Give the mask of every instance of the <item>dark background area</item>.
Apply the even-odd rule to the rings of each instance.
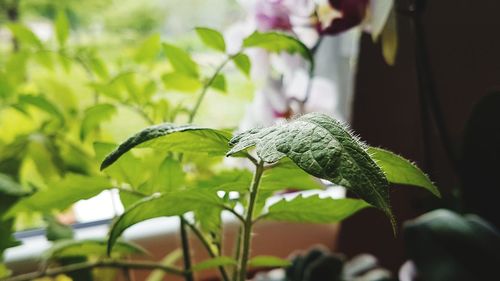
[[[463,185],[458,174],[451,168],[434,124],[423,115],[418,90],[415,56],[415,38],[409,17],[400,13],[398,19],[399,48],[395,67],[386,65],[382,57],[379,44],[373,44],[370,37],[365,35],[362,40],[356,83],[353,123],[353,128],[368,144],[389,149],[414,161],[430,176],[443,193],[444,199],[440,201],[432,199],[428,194],[415,188],[394,186],[391,192],[392,204],[400,225],[406,220],[414,218],[432,208],[445,207],[480,213],[491,220],[498,216],[498,207],[494,207],[495,195],[500,188],[499,182],[494,174],[473,188],[464,189],[464,204],[458,204],[451,198],[454,189]],[[442,111],[444,122],[449,133],[453,151],[460,157],[465,127],[475,105],[486,95],[500,89],[500,0],[467,1],[463,0],[434,0],[428,2],[423,18],[431,71],[435,84],[436,95]],[[371,210],[361,213],[343,223],[339,250],[349,256],[364,252],[375,254],[383,265],[397,272],[405,259],[402,234],[394,238],[389,222],[379,211]],[[429,140],[426,153],[424,138],[424,129],[428,132]],[[484,152],[488,152],[489,147],[477,147]],[[399,6],[404,7],[406,1],[401,1]]]

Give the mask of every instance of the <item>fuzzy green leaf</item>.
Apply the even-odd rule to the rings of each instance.
[[[345,187],[356,194],[362,199],[380,209],[388,215],[393,225],[395,224],[389,203],[389,184],[383,172],[370,157],[364,144],[351,134],[345,126],[327,115],[316,113],[310,113],[285,124],[259,129],[253,129],[242,133],[234,137],[230,142],[233,147],[226,155],[231,155],[255,145],[257,154],[264,162],[273,163],[285,157],[289,157],[295,164],[308,173],[319,178],[325,179]]]
[[[156,195],[142,199],[127,210],[116,220],[111,229],[108,242],[108,253],[110,253],[118,237],[128,228],[140,222],[150,219],[159,217],[178,216],[190,211],[209,206],[216,208],[223,207],[221,199],[213,192],[204,192],[198,189],[192,189],[187,191],[168,193],[160,195]]]
[[[223,155],[229,147],[227,143],[229,139],[230,134],[223,131],[189,125],[177,125],[166,123],[159,125],[149,127],[136,134],[121,144],[105,158],[101,165],[101,170],[111,165],[124,154],[134,147],[143,147],[158,148],[164,151],[169,151],[185,153],[207,153],[213,155]]]
[[[200,27],[195,28],[197,34],[203,42],[203,43],[209,47],[219,51],[221,52],[225,52],[226,48],[224,38],[221,33],[215,30],[208,28]]]
[[[440,193],[437,187],[432,182],[426,174],[415,165],[406,159],[389,151],[379,148],[369,147],[368,152],[385,174],[389,182],[393,183],[411,185],[421,187],[429,191],[436,196],[440,198]]]
[[[286,52],[292,54],[298,54],[308,61],[309,61],[310,65],[310,69],[314,69],[314,60],[312,55],[308,48],[299,40],[289,35],[283,33],[273,32],[266,32],[264,33],[256,31],[248,37],[244,39],[243,44],[243,48],[250,48],[255,47],[262,48],[270,52],[275,53]]]
[[[158,55],[161,49],[161,41],[160,36],[159,34],[155,34],[145,39],[142,43],[137,50],[135,56],[135,60],[139,61],[137,62],[142,62],[154,60]]]
[[[232,59],[237,68],[244,74],[248,77],[250,74],[251,66],[251,62],[249,58],[246,54],[240,53],[235,56]]]
[[[260,188],[262,190],[276,191],[286,189],[302,190],[319,189],[323,189],[324,187],[320,182],[305,172],[294,163],[287,158],[280,161],[276,166],[271,169],[265,171],[262,177]]]
[[[187,52],[171,44],[163,43],[162,45],[166,55],[172,66],[175,70],[179,72],[187,75],[194,78],[198,78],[199,76],[198,66]]]
[[[193,266],[193,271],[200,271],[214,268],[222,266],[237,265],[237,261],[230,257],[224,256],[219,256],[221,257],[217,257],[206,260],[197,264]]]
[[[224,75],[219,73],[219,74],[216,75],[214,79],[210,85],[211,88],[218,90],[223,93],[226,93],[227,89],[225,76]]]
[[[55,259],[73,257],[89,256],[100,257],[106,256],[107,245],[107,241],[101,240],[87,239],[89,240],[62,240],[56,243],[42,254],[43,260],[48,261]],[[147,254],[146,250],[134,244],[120,241],[115,244],[114,253],[119,254]]]
[[[249,265],[253,267],[259,267],[257,268],[268,267],[286,267],[291,265],[291,262],[288,260],[273,256],[256,256],[249,260]]]
[[[18,97],[18,102],[20,107],[25,107],[26,105],[30,105],[35,107],[55,117],[62,122],[64,121],[64,116],[62,112],[50,101],[45,97],[40,95],[22,95]]]
[[[65,225],[59,222],[54,218],[50,216],[49,215],[46,219],[46,220],[48,224],[46,228],[46,236],[47,240],[52,241],[71,239],[75,238],[74,237],[74,233],[73,228],[69,225]]]
[[[189,75],[179,72],[173,72],[162,75],[162,79],[164,86],[167,90],[173,90],[178,91],[184,93],[193,93],[199,90],[202,86],[201,82],[197,79]]]
[[[287,200],[283,199],[276,203],[270,206],[268,212],[262,216],[268,220],[296,222],[309,223],[329,223],[338,222],[352,215],[361,210],[371,206],[362,200],[356,199],[341,199],[321,198],[317,195],[308,197],[297,196],[291,200]]]
[[[14,231],[14,226],[13,228],[14,220],[15,219],[10,219],[6,220],[0,220],[0,260],[2,260],[2,257],[4,250],[13,247],[20,245],[20,242],[15,239],[13,235]]]
[[[85,110],[80,131],[80,139],[83,140],[94,130],[97,129],[102,122],[110,120],[117,112],[116,106],[109,104],[97,104]]]
[[[11,23],[7,24],[7,26],[10,30],[16,39],[23,45],[37,47],[35,48],[42,49],[43,45],[39,38],[27,27],[20,24]]]

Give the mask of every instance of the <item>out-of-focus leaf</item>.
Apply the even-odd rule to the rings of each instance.
[[[253,267],[261,267],[259,268],[266,267],[286,267],[291,265],[291,262],[288,260],[273,256],[257,256],[252,258],[251,258],[249,262],[249,265]]]
[[[48,99],[41,95],[20,95],[18,98],[19,102],[19,106],[23,107],[27,105],[30,105],[36,107],[41,110],[45,111],[47,113],[52,115],[57,118],[60,122],[64,122],[64,116],[57,106],[56,106],[50,101]]]
[[[389,151],[379,148],[369,147],[367,151],[377,164],[382,170],[386,176],[389,182],[394,183],[411,185],[421,187],[429,191],[436,196],[440,198],[440,193],[437,188],[423,171],[406,159]]]
[[[253,47],[262,48],[270,52],[275,53],[286,52],[292,54],[298,54],[308,61],[310,65],[310,69],[314,69],[314,60],[312,55],[309,49],[301,41],[296,38],[289,35],[283,33],[273,32],[267,32],[263,33],[257,31],[244,39],[243,44],[243,48],[251,48]]]
[[[155,59],[158,55],[161,49],[160,35],[158,34],[154,34],[146,39],[137,50],[136,53],[135,58],[138,62],[151,61]]]
[[[229,147],[227,143],[230,135],[229,133],[223,131],[189,125],[175,125],[166,123],[159,125],[149,127],[136,134],[121,144],[105,158],[101,165],[101,170],[111,165],[124,154],[134,147],[145,147],[158,148],[164,151],[169,151],[187,153],[206,153],[218,155],[224,155]]]
[[[150,219],[159,217],[178,216],[182,215],[187,212],[201,208],[211,206],[214,208],[222,208],[222,201],[214,192],[204,192],[198,189],[192,189],[187,191],[168,193],[160,195],[155,195],[139,201],[127,210],[116,220],[111,229],[108,242],[108,253],[110,253],[118,237],[128,228],[140,222]]]
[[[185,180],[186,175],[180,162],[172,157],[168,156],[161,164],[153,174],[151,178],[144,188],[140,188],[140,191],[147,194],[152,194],[156,192],[171,192],[176,191],[181,189],[185,186],[186,178]]]
[[[9,211],[7,215],[10,216],[14,215],[17,211],[38,211],[46,213],[50,212],[52,210],[64,210],[79,200],[88,199],[95,196],[104,190],[111,188],[111,184],[107,178],[95,176],[91,177],[74,174],[67,174],[63,180],[53,182],[48,189],[41,190],[21,201]]]
[[[110,120],[117,112],[117,110],[115,106],[111,104],[98,104],[93,106],[86,109],[85,111],[80,130],[80,139],[85,140],[88,135],[94,130],[98,128],[102,122]]]
[[[226,155],[232,155],[255,145],[257,156],[267,163],[274,163],[285,157],[290,158],[295,164],[308,173],[319,178],[325,179],[342,186],[353,192],[370,204],[380,209],[390,218],[393,227],[395,230],[395,221],[389,203],[389,184],[382,170],[377,165],[366,151],[366,145],[353,135],[346,126],[327,115],[316,113],[310,113],[284,124],[276,125],[271,127],[246,131],[234,137],[230,142],[232,148]]]
[[[227,89],[226,84],[226,80],[224,75],[223,74],[220,74],[216,75],[210,86],[215,89],[220,91],[224,93],[226,93]]]
[[[230,257],[224,256],[219,256],[221,257],[217,257],[206,260],[197,264],[193,266],[193,271],[200,271],[214,268],[222,266],[236,265],[237,261],[234,259]]]
[[[230,170],[228,171],[223,171],[211,176],[209,179],[200,180],[197,184],[197,188],[198,188],[216,191],[232,191],[243,192],[247,192],[252,179],[252,175],[250,171],[246,170]]]
[[[219,51],[221,52],[225,52],[226,48],[224,39],[223,35],[219,32],[213,29],[201,27],[198,27],[195,29],[197,34],[203,42],[203,43],[209,47]]]
[[[249,77],[251,68],[251,62],[249,58],[246,54],[240,53],[235,56],[232,59],[237,68],[244,74],[248,77]]]
[[[5,264],[1,263],[0,264],[0,278],[6,278],[10,276],[11,276],[12,272],[12,271],[7,268]]]
[[[394,65],[396,59],[398,47],[398,39],[397,28],[396,13],[393,8],[390,13],[384,28],[381,35],[382,39],[382,53],[386,63],[390,65]]]
[[[70,27],[68,19],[65,11],[61,9],[62,10],[59,10],[56,16],[54,24],[55,24],[55,34],[56,34],[59,45],[61,47],[65,46],[66,43],[69,36]]]
[[[191,77],[195,78],[195,79],[199,77],[198,66],[192,59],[189,54],[185,51],[171,44],[163,43],[162,45],[166,55],[172,66],[176,71],[182,73]]]
[[[361,210],[371,206],[362,200],[356,199],[341,199],[321,198],[318,196],[314,196],[306,197],[298,196],[290,200],[283,199],[276,203],[270,206],[268,212],[262,216],[264,218],[270,220],[295,222],[314,223],[328,223],[339,222]]]
[[[14,23],[10,23],[6,25],[10,30],[16,39],[20,42],[21,46],[25,45],[35,47],[39,49],[43,48],[43,45],[39,38],[27,27],[23,25]]]
[[[62,224],[55,219],[55,218],[48,216],[46,220],[48,224],[46,228],[46,236],[47,240],[52,241],[62,240],[67,239],[72,239],[74,236],[74,232],[71,226]]]
[[[14,219],[9,219],[7,220],[0,220],[0,260],[2,260],[2,257],[4,250],[13,247],[20,245],[20,242],[14,239],[13,235],[12,235],[14,231],[13,227]]]
[[[162,79],[164,86],[167,90],[176,90],[182,92],[189,93],[193,93],[197,91],[202,87],[201,82],[197,79],[183,73],[179,72],[173,72],[162,75]]]
[[[74,257],[90,256],[99,257],[106,257],[107,241],[103,240],[88,239],[86,240],[72,240],[58,241],[50,248],[43,253],[42,256],[44,260],[49,261],[55,259]],[[130,254],[147,254],[146,250],[137,245],[127,242],[117,241],[114,249],[114,253],[119,255]]]
[[[265,171],[261,180],[260,190],[265,190],[276,191],[286,189],[302,190],[317,189],[324,189],[324,186],[320,182],[300,168],[288,158],[284,158],[273,168]]]

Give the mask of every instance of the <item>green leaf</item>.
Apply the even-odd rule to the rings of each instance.
[[[270,206],[268,212],[261,216],[268,220],[295,222],[308,223],[328,223],[339,222],[361,210],[370,206],[370,205],[363,201],[358,199],[341,199],[321,198],[317,195],[308,197],[298,196],[290,200],[283,199],[276,203]]]
[[[4,263],[0,263],[0,278],[6,278],[12,275],[12,271],[8,269],[6,265]]]
[[[108,253],[110,253],[118,237],[128,228],[140,222],[150,219],[159,217],[178,216],[190,211],[209,206],[222,208],[223,206],[220,198],[214,192],[204,192],[198,189],[192,189],[187,191],[168,193],[160,195],[155,195],[142,199],[127,210],[116,220],[111,229],[108,242]]]
[[[54,218],[50,216],[49,215],[46,219],[48,223],[47,227],[46,228],[46,236],[47,240],[52,241],[54,241],[66,239],[73,239],[74,235],[74,232],[71,226],[62,224],[59,222]]]
[[[259,189],[262,190],[276,191],[286,189],[304,190],[315,189],[324,189],[324,186],[317,180],[300,168],[294,163],[287,158],[284,158],[274,167],[265,171],[262,177]]]
[[[298,54],[308,61],[309,61],[310,65],[310,70],[314,69],[314,60],[312,55],[309,49],[302,42],[295,38],[289,35],[283,33],[273,32],[266,32],[264,33],[256,31],[248,37],[244,39],[243,44],[243,48],[250,48],[255,47],[262,48],[270,52],[275,53],[286,52],[292,54]]]
[[[231,155],[255,145],[257,154],[264,162],[273,163],[286,156],[288,157],[303,170],[312,175],[332,182],[345,187],[356,194],[362,199],[380,209],[387,214],[395,227],[395,222],[389,204],[389,184],[383,172],[370,157],[364,144],[351,134],[345,126],[327,115],[316,113],[309,113],[286,124],[260,129],[253,129],[235,136],[230,142],[233,147],[226,155]]]
[[[43,46],[43,45],[39,38],[27,27],[23,25],[19,24],[9,23],[7,26],[13,34],[16,39],[23,45],[32,46],[42,50]]]
[[[22,95],[18,97],[19,106],[24,107],[24,106],[29,105],[36,107],[41,110],[46,112],[47,113],[52,115],[62,122],[64,122],[64,116],[60,110],[50,101],[48,99],[41,95]]]
[[[224,75],[219,73],[219,74],[216,75],[214,79],[210,85],[211,87],[224,93],[226,93],[227,89],[226,84],[226,80]]]
[[[251,68],[251,62],[249,58],[246,54],[240,53],[235,56],[232,59],[237,68],[244,74],[248,77],[249,77]]]
[[[99,128],[100,124],[105,121],[109,121],[117,112],[117,110],[115,106],[111,104],[98,104],[93,106],[86,109],[84,115],[80,131],[80,139],[85,140],[88,135],[94,130]]]
[[[38,211],[47,213],[54,209],[63,210],[69,207],[74,203],[80,200],[88,199],[97,195],[101,192],[112,187],[108,179],[104,177],[91,177],[74,174],[67,174],[63,180],[57,181],[50,184],[50,188],[39,191],[21,201],[8,212],[7,216],[11,216],[20,210],[27,211]]]
[[[368,152],[385,174],[389,182],[393,183],[417,186],[422,187],[426,189],[436,196],[440,198],[440,193],[437,187],[432,182],[426,174],[415,165],[406,159],[389,151],[380,148],[368,147]]]
[[[106,257],[107,241],[103,240],[89,239],[84,240],[73,240],[59,241],[41,255],[45,261],[50,261],[56,259],[74,257],[90,256],[99,257]],[[119,254],[147,254],[146,250],[134,244],[119,241],[115,244],[114,253]]]
[[[21,243],[15,239],[13,235],[14,229],[13,230],[14,219],[10,219],[6,220],[0,220],[0,260],[2,260],[2,257],[4,250],[13,247],[20,245]]]
[[[182,92],[189,93],[193,93],[199,90],[202,86],[201,82],[197,79],[183,73],[179,72],[174,72],[170,73],[162,74],[162,79],[164,86],[167,90],[176,90]]]
[[[69,23],[67,16],[64,10],[59,10],[55,19],[55,33],[60,47],[63,47],[65,44],[69,35],[70,26]]]
[[[148,194],[152,194],[156,192],[170,192],[177,191],[185,187],[186,179],[186,175],[180,162],[172,157],[168,156],[165,159],[157,169],[156,173],[153,174],[150,180],[145,187],[138,189],[142,192]]]
[[[396,13],[393,8],[390,13],[384,28],[381,35],[382,43],[382,52],[384,59],[388,65],[394,65],[396,59],[398,47],[398,37]]]
[[[149,127],[136,134],[121,144],[105,158],[101,165],[102,170],[114,163],[120,157],[134,147],[141,147],[158,148],[164,151],[168,151],[186,153],[205,153],[217,155],[224,155],[228,148],[227,142],[229,138],[230,134],[223,131],[189,125],[177,125],[166,123],[159,125]]]
[[[228,191],[247,192],[251,182],[252,178],[252,174],[247,170],[229,170],[220,172],[210,177],[209,179],[201,180],[196,184],[197,188],[209,190],[214,191]]]
[[[155,59],[158,55],[161,49],[161,42],[160,35],[158,34],[154,34],[147,38],[141,45],[137,50],[135,56],[135,60],[139,62],[151,61]]]
[[[237,261],[234,259],[230,257],[224,256],[219,256],[221,257],[217,257],[206,260],[197,264],[192,267],[193,271],[200,271],[214,268],[223,266],[236,265],[237,265]]]
[[[209,47],[222,52],[225,52],[226,48],[224,38],[221,33],[213,29],[201,27],[198,27],[195,29],[197,34],[203,42],[203,43]]]
[[[10,177],[1,173],[0,174],[0,193],[2,197],[5,196],[23,197],[28,195],[31,194],[31,191],[27,190],[20,185]]]
[[[171,44],[163,43],[162,45],[166,55],[172,66],[176,71],[184,74],[194,78],[199,78],[198,66],[192,59],[189,54],[185,51]]]
[[[256,256],[249,260],[249,265],[253,267],[259,267],[257,268],[268,267],[286,267],[291,265],[291,262],[288,260],[273,256]]]

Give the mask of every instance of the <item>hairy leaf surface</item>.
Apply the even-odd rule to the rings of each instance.
[[[298,196],[289,201],[284,199],[270,206],[268,212],[262,216],[268,220],[311,223],[327,223],[338,222],[365,208],[371,206],[362,200],[356,199],[342,199],[320,198],[318,195],[306,197]]]
[[[259,129],[253,129],[242,133],[234,137],[230,142],[233,147],[227,154],[231,155],[255,145],[257,154],[264,162],[273,163],[285,157],[290,158],[295,164],[308,173],[319,178],[325,179],[345,187],[356,194],[364,200],[385,212],[395,225],[389,203],[389,184],[383,172],[370,157],[366,150],[365,145],[350,133],[345,126],[327,115],[316,113],[310,113],[285,124]]]
[[[368,152],[385,174],[389,182],[393,183],[411,185],[424,188],[436,196],[440,198],[440,193],[437,187],[432,182],[426,174],[415,165],[406,159],[389,151],[379,148],[369,147]]]
[[[111,165],[126,152],[135,147],[148,147],[161,149],[165,151],[169,151],[185,153],[207,153],[213,155],[224,155],[228,148],[229,133],[223,131],[190,125],[177,125],[166,123],[159,125],[149,127],[136,134],[121,144],[105,158],[101,165],[101,170]]]

